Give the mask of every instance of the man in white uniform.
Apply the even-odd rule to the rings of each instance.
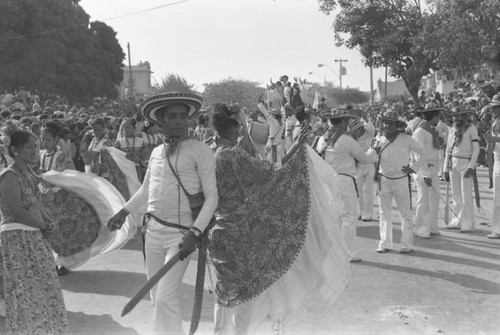
[[[449,134],[444,166],[444,176],[447,182],[451,181],[451,185],[454,203],[454,212],[459,216],[453,218],[447,228],[452,229],[461,229],[460,232],[464,233],[473,232],[475,229],[473,199],[473,182],[476,163],[479,152],[479,141],[477,128],[468,121],[471,112],[462,107],[453,107],[452,112],[454,125]]]
[[[180,251],[180,261],[173,266],[150,292],[154,307],[153,320],[153,334],[183,334],[178,295],[184,274],[190,259],[190,255],[196,248],[197,242],[207,227],[217,207],[218,199],[215,171],[215,159],[209,146],[199,141],[187,138],[188,120],[201,106],[201,98],[193,94],[167,93],[148,98],[143,107],[143,114],[148,121],[161,124],[164,136],[164,144],[153,149],[143,184],[122,209],[109,220],[108,227],[112,231],[121,228],[128,214],[132,212],[147,213],[145,244],[146,270],[149,279],[167,262]],[[202,193],[205,200],[198,215],[194,217],[186,192],[192,195]],[[186,191],[180,187],[180,182]]]
[[[406,129],[406,123],[398,119],[398,114],[393,111],[387,111],[380,118],[382,122],[382,128],[384,135],[380,137],[374,148],[378,153],[378,159],[376,171],[376,179],[378,183],[378,193],[380,217],[380,240],[377,252],[384,253],[393,248],[392,213],[392,205],[393,199],[395,200],[402,220],[401,224],[402,236],[400,253],[408,253],[413,251],[413,216],[411,210],[411,205],[410,174],[415,173],[421,169],[422,165],[420,157],[422,157],[423,151],[422,147],[410,136],[400,130]],[[418,157],[413,164],[409,164],[411,153],[415,153]]]
[[[493,143],[494,147],[493,152],[494,157],[493,174],[494,205],[492,217],[492,230],[491,234],[487,235],[487,238],[494,239],[500,239],[500,145],[496,145],[496,143],[500,142],[500,101],[494,101],[489,104],[495,117],[496,117],[492,127],[490,136],[488,136],[487,140],[489,143]]]
[[[369,160],[357,142],[350,136],[346,135],[350,120],[357,118],[349,114],[347,110],[342,110],[338,109],[331,112],[329,119],[332,127],[318,140],[318,152],[324,155],[326,162],[330,164],[337,173],[337,181],[339,189],[342,190],[341,195],[344,205],[344,210],[341,216],[341,230],[348,248],[353,254],[352,262],[357,262],[362,261],[360,257],[356,255],[357,250],[356,246],[357,206],[358,191],[355,178],[356,172],[356,165],[355,160],[363,164],[367,164]],[[370,154],[374,157],[374,152]]]
[[[272,163],[279,167],[281,166],[281,160],[284,155],[284,149],[282,141],[282,138],[284,134],[285,126],[284,122],[282,120],[283,117],[281,111],[275,108],[270,111],[265,107],[264,101],[259,99],[258,107],[264,116],[269,126],[269,136],[268,141],[266,146],[266,150],[268,155],[268,160]]]
[[[372,221],[373,211],[373,206],[374,192],[373,188],[374,182],[374,164],[377,159],[372,159],[366,164],[358,163],[357,168],[356,180],[359,188],[358,209],[358,219],[365,221]],[[359,122],[361,127],[363,127],[364,131],[362,135],[356,140],[364,152],[367,152],[370,148],[375,135],[375,128],[372,122],[365,117],[365,119],[362,118]]]
[[[437,228],[438,224],[439,198],[439,183],[438,179],[439,161],[439,156],[441,144],[440,137],[436,129],[441,112],[441,108],[431,108],[422,111],[421,113],[423,120],[414,132],[413,137],[418,144],[424,149],[423,154],[420,158],[422,162],[422,169],[417,173],[416,184],[418,197],[415,222],[416,226],[416,236],[423,238],[430,238],[431,235],[441,235]]]

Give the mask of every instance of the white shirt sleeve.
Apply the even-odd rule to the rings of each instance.
[[[215,168],[215,159],[210,147],[203,145],[196,159],[197,167],[197,172],[201,182],[201,185],[205,200],[201,210],[193,225],[194,226],[202,231],[207,227],[218,205],[218,196],[216,179]]]

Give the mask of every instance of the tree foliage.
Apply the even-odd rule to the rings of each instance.
[[[156,93],[176,92],[191,93],[195,93],[195,84],[189,84],[185,78],[177,74],[170,73],[166,75],[168,76],[163,77],[161,83],[155,87]]]
[[[79,0],[46,0],[42,1],[24,0],[1,0],[0,7],[2,18],[0,22],[0,70],[1,86],[5,89],[15,89],[22,85],[27,89],[62,95],[73,101],[85,101],[97,96],[116,98],[119,93],[117,88],[123,77],[123,65],[124,53],[116,38],[116,31],[102,22],[90,22],[89,17],[79,5]]]
[[[421,79],[433,71],[440,70],[456,73],[462,73],[477,69],[485,59],[481,54],[481,45],[499,45],[500,2],[496,0],[429,0],[424,7],[420,0],[364,0],[358,1],[338,0],[319,0],[321,10],[327,14],[339,9],[334,22],[335,39],[351,48],[357,48],[361,53],[366,64],[375,67],[388,66],[391,76],[403,79],[412,97],[417,101]]]
[[[257,104],[257,100],[260,95],[266,93],[266,89],[259,86],[257,82],[239,79],[229,78],[213,83],[205,84],[205,89],[203,95],[205,105],[210,105],[216,103],[224,103],[228,104],[235,100],[241,107],[245,107],[251,110],[255,109]]]

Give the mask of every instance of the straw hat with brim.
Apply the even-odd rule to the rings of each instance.
[[[144,116],[148,121],[153,122],[159,122],[156,113],[161,108],[177,104],[185,105],[188,109],[188,118],[190,118],[201,108],[202,102],[202,97],[193,94],[172,92],[153,96],[145,100],[144,104],[142,108],[142,112]]]
[[[420,111],[419,113],[424,114],[429,112],[438,111],[444,113],[450,113],[450,110],[446,109],[448,108],[440,107],[431,107]]]
[[[325,112],[325,116],[326,116],[330,119],[353,119],[358,118],[350,113],[350,111],[346,109],[335,109],[326,114]]]
[[[460,106],[457,106],[452,108],[449,114],[450,116],[454,116],[467,114],[471,114],[474,112],[472,111]]]
[[[493,101],[486,106],[490,107],[500,107],[500,101]]]
[[[398,129],[402,128],[406,128],[407,126],[406,122],[403,121],[399,119],[399,114],[395,111],[391,110],[386,112],[381,116],[379,118],[382,122],[385,121],[392,122],[396,122],[397,126]]]

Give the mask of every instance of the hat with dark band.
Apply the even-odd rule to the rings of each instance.
[[[379,116],[379,118],[382,122],[386,121],[387,122],[396,122],[397,124],[397,128],[404,128],[407,126],[406,122],[403,121],[399,119],[399,115],[396,111],[392,110],[388,110],[390,111],[386,111],[382,116]]]
[[[342,119],[347,118],[356,119],[357,117],[351,114],[349,110],[345,109],[333,109],[329,112],[324,114],[321,114],[331,119]]]
[[[449,114],[451,116],[455,116],[459,115],[470,114],[474,112],[466,108],[462,106],[456,106],[452,108]]]
[[[153,96],[145,100],[144,104],[142,108],[142,112],[145,118],[149,121],[159,123],[156,113],[161,108],[177,104],[185,105],[188,109],[188,118],[190,118],[201,108],[202,102],[202,98],[198,95],[186,93],[171,92],[167,93]]]

